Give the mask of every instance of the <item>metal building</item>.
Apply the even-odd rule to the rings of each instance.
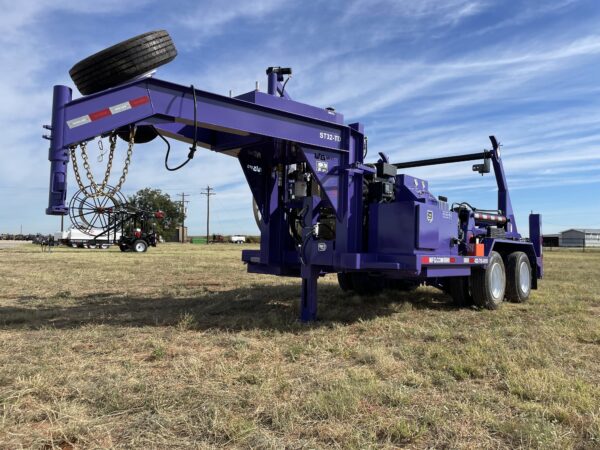
[[[560,247],[600,247],[600,229],[569,229],[560,233]]]

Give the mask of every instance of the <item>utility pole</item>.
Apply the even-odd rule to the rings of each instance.
[[[185,213],[186,209],[185,207],[186,203],[190,203],[184,199],[190,195],[191,194],[181,193],[181,194],[177,194],[181,196],[180,204],[181,203],[182,220],[181,225],[181,243],[185,243],[185,239],[186,235],[185,230]]]
[[[209,238],[210,234],[209,230],[210,212],[210,196],[213,195],[217,195],[213,192],[214,188],[207,186],[201,194],[202,195],[206,195],[207,199],[207,208],[206,229],[206,236],[207,244],[209,244]]]

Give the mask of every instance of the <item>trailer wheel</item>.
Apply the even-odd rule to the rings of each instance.
[[[120,243],[119,246],[121,252],[125,252],[129,250],[130,249],[129,245],[128,245],[124,243]]]
[[[469,279],[468,277],[453,277],[447,280],[446,291],[452,299],[454,304],[458,307],[464,307],[469,306],[473,304],[473,299],[470,286]]]
[[[489,257],[489,261],[486,269],[474,269],[471,278],[471,289],[474,303],[480,307],[492,310],[497,309],[503,301],[506,288],[506,273],[504,264],[502,258],[499,253],[492,251]]]
[[[351,274],[346,272],[339,272],[338,274],[337,272],[337,277],[339,286],[344,292],[348,292],[353,290],[352,279]]]
[[[139,239],[134,242],[132,247],[134,251],[139,253],[144,252],[146,252],[148,247],[147,243],[143,240],[141,239]]]
[[[525,253],[521,252],[514,252],[508,255],[506,266],[507,277],[506,296],[507,300],[519,303],[527,302],[531,291],[531,284],[532,272],[529,259]]]
[[[177,52],[170,36],[166,30],[158,30],[145,33],[107,48],[84,59],[75,64],[69,71],[71,77],[80,92],[84,95],[92,94],[118,85],[145,74],[160,66],[172,61],[176,57]]]

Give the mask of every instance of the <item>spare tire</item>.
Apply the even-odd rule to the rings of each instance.
[[[70,69],[69,74],[80,92],[84,95],[92,94],[118,85],[145,74],[158,67],[168,63],[176,57],[177,51],[169,34],[164,29],[145,33],[112,46],[78,62]]]

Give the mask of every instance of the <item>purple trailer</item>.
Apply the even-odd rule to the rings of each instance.
[[[460,305],[470,304],[495,310],[503,300],[525,302],[543,274],[540,214],[529,215],[529,239],[519,234],[510,199],[498,141],[491,135],[491,149],[476,153],[394,164],[381,152],[376,163],[363,162],[367,142],[362,123],[344,124],[343,115],[330,108],[312,106],[292,100],[285,87],[291,73],[289,68],[273,67],[267,68],[268,92],[256,90],[232,98],[150,77],[134,78],[142,73],[115,73],[130,58],[142,58],[140,53],[119,52],[121,61],[102,60],[103,51],[89,59],[94,70],[73,79],[85,96],[73,100],[70,87],[55,85],[49,155],[51,163],[49,203],[46,214],[66,215],[67,171],[70,152],[79,145],[100,136],[129,135],[137,144],[159,137],[169,146],[169,139],[191,144],[188,162],[198,146],[237,158],[251,190],[258,212],[261,237],[260,250],[243,250],[242,257],[250,272],[302,278],[301,321],[315,320],[317,311],[317,279],[327,273],[337,273],[340,288],[366,296],[387,289],[409,290],[423,283],[443,289]],[[449,205],[445,197],[432,195],[427,181],[399,172],[407,168],[480,160],[472,169],[482,174],[493,169],[498,187],[497,205],[490,210],[479,209],[463,201]],[[105,65],[112,79],[93,79]]]

